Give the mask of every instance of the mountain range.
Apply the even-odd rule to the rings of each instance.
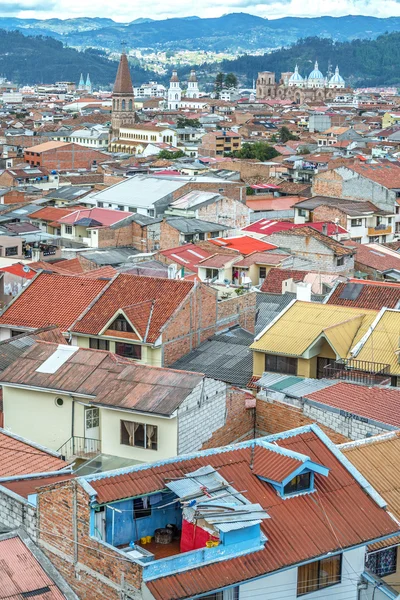
[[[336,41],[350,41],[354,39],[375,38],[386,32],[400,31],[400,17],[380,18],[365,16],[322,17],[310,18],[289,17],[272,20],[244,13],[232,13],[216,18],[201,18],[195,17],[175,18],[164,20],[138,19],[129,23],[117,23],[111,19],[97,18],[51,19],[47,20],[21,19],[4,17],[0,18],[0,28],[9,31],[18,30],[27,35],[41,35],[50,36],[78,49],[93,47],[110,51],[119,51],[123,40],[127,43],[129,48],[149,48],[155,50],[208,50],[226,52],[248,52],[260,49],[269,50],[291,45],[300,39],[313,35],[329,38]]]

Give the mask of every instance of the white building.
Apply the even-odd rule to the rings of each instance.
[[[318,61],[316,61],[313,70],[308,77],[303,78],[299,72],[298,65],[295,66],[294,72],[288,80],[288,87],[309,88],[330,88],[341,89],[346,87],[344,78],[339,75],[339,67],[336,65],[335,73],[331,78],[324,77],[318,66]]]
[[[140,87],[134,87],[134,94],[135,98],[152,97],[156,97],[163,98],[166,96],[167,90],[165,86],[156,82],[151,82],[140,85]]]

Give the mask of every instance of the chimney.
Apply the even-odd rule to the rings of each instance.
[[[297,300],[302,301],[311,302],[311,283],[302,282],[298,282],[297,284],[296,291],[296,298]]]
[[[328,235],[328,227],[327,223],[323,223],[322,228],[322,232],[324,235]]]

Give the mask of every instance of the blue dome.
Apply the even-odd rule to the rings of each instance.
[[[331,78],[329,82],[330,84],[339,85],[343,85],[345,82],[343,78],[344,77],[340,77],[338,65],[335,70],[335,73]]]
[[[318,68],[318,61],[315,62],[314,70],[310,73],[309,78],[310,79],[324,79],[324,77],[320,70]]]
[[[299,73],[298,71],[298,67],[296,64],[295,70],[291,77],[290,76],[289,82],[303,82],[303,78],[302,77]]]

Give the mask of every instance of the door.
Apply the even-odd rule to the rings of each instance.
[[[99,440],[99,408],[85,408],[85,439],[92,439]]]
[[[262,285],[266,277],[266,267],[262,266],[260,266],[259,269],[259,285]]]

